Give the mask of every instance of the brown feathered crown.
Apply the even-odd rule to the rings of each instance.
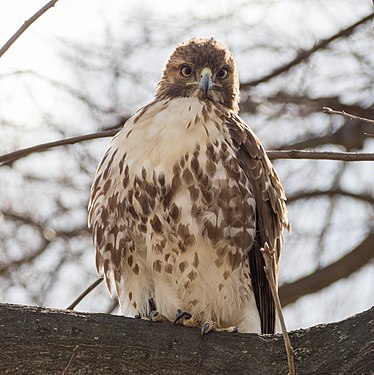
[[[196,96],[200,99],[206,99],[215,101],[224,105],[237,113],[239,109],[239,82],[236,65],[235,61],[232,54],[226,46],[213,39],[197,38],[193,38],[177,46],[171,55],[165,67],[160,81],[157,88],[156,97],[160,99],[170,99],[180,97],[189,97]],[[201,84],[203,74],[210,71],[211,84],[209,87],[209,92],[206,92]]]

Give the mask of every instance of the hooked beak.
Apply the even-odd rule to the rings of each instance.
[[[201,71],[201,74],[199,84],[200,86],[203,90],[205,95],[207,95],[209,90],[214,86],[214,84],[212,80],[212,73],[210,69],[206,67]]]

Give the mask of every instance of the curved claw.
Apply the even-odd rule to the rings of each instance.
[[[203,340],[205,334],[209,333],[212,329],[213,328],[213,324],[210,322],[206,322],[202,325],[201,330],[201,339]]]
[[[149,313],[148,318],[150,321],[154,321],[152,320],[159,315],[159,312],[157,310],[153,310]]]
[[[204,323],[201,328],[201,339],[203,339],[205,334],[206,334],[212,331],[221,332],[225,332],[232,333],[239,332],[238,328],[237,326],[233,326],[225,328],[223,328],[217,327],[217,324],[213,321],[208,321]]]
[[[184,311],[182,311],[179,309],[178,308],[176,315],[176,319],[174,321],[174,325],[178,323],[177,322],[181,320],[182,319],[189,319],[193,316],[189,313]]]

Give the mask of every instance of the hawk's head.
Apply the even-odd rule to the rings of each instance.
[[[192,38],[186,42],[178,45],[170,57],[164,69],[162,77],[158,85],[156,96],[157,98],[196,97],[203,99],[208,98],[213,101],[220,103],[233,110],[238,113],[239,91],[239,81],[235,62],[232,54],[225,45],[221,44],[214,39]]]

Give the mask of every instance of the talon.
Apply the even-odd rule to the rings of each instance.
[[[212,322],[206,322],[202,325],[201,330],[201,339],[203,340],[205,334],[209,333],[213,328],[213,326]]]
[[[176,315],[176,319],[174,321],[174,325],[178,323],[177,322],[181,320],[182,319],[189,319],[193,316],[190,313],[182,311],[179,309],[178,308]]]
[[[152,322],[171,322],[168,319],[157,310],[153,310],[149,313],[148,318],[148,320]]]
[[[148,318],[151,322],[152,321],[159,315],[159,312],[157,310],[153,310],[149,313]]]

